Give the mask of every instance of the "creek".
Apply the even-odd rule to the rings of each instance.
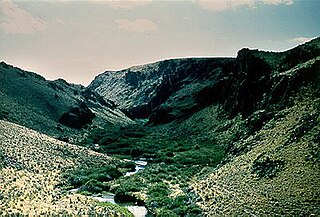
[[[115,202],[114,197],[115,195],[111,193],[107,193],[109,194],[100,194],[89,196],[92,198],[99,201],[100,202],[107,202],[115,204],[122,206],[126,208],[136,217],[146,217],[148,213],[148,211],[145,206],[132,203],[125,203]],[[131,176],[144,169],[147,164],[147,160],[142,158],[140,159],[132,161],[135,163],[135,170],[131,172],[126,172],[125,177]],[[75,193],[79,190],[77,189],[73,189],[69,191]],[[127,160],[125,161],[129,161],[131,160]]]

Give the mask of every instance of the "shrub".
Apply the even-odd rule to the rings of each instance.
[[[277,172],[284,166],[284,161],[280,160],[271,160],[268,156],[264,158],[262,155],[255,160],[252,166],[252,173],[256,173],[260,179],[266,177],[271,178],[275,177]]]
[[[107,182],[112,180],[118,178],[123,175],[120,171],[114,167],[108,166],[103,166],[105,167],[93,168],[76,170],[64,175],[67,179],[70,185],[76,188],[81,187],[83,187],[84,192],[85,191],[90,191],[90,189],[95,191],[99,190],[93,188],[94,186],[100,188],[102,188],[103,191],[110,187],[100,184],[103,182]]]

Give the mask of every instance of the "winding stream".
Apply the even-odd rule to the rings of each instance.
[[[107,202],[115,204],[122,206],[126,208],[136,217],[146,217],[148,212],[148,211],[145,206],[140,206],[133,203],[116,203],[114,199],[114,197],[115,195],[111,193],[107,194],[104,194],[94,195],[90,197],[92,198],[99,201],[100,202]],[[135,174],[139,171],[144,169],[147,164],[147,163],[146,159],[138,159],[140,160],[136,160],[132,161],[136,164],[135,169],[135,171],[129,172],[128,172],[124,175],[125,177],[130,176]],[[76,193],[79,190],[77,189],[73,189],[68,192]]]

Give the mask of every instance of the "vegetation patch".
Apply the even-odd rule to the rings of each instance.
[[[0,113],[0,120],[7,120],[9,116],[9,112],[5,110],[2,110],[1,108]]]
[[[293,131],[290,138],[288,142],[293,142],[298,140],[310,131],[317,123],[317,119],[318,115],[316,114],[310,115],[312,114],[309,114],[301,118],[300,123]]]
[[[6,166],[5,159],[5,157],[2,151],[0,149],[0,169],[1,169]]]
[[[275,177],[277,172],[279,172],[284,165],[284,161],[280,160],[273,160],[268,157],[263,157],[259,156],[254,162],[252,166],[252,173],[256,173],[259,178],[263,178],[268,177],[266,178],[271,178]]]
[[[146,158],[148,163],[144,170],[140,171],[136,174],[128,177],[121,177],[108,181],[107,186],[111,188],[107,190],[115,194],[115,200],[119,202],[131,202],[143,204],[151,211],[158,216],[198,216],[202,209],[195,204],[195,196],[189,192],[190,183],[198,176],[214,169],[225,158],[227,149],[235,142],[247,135],[247,129],[246,124],[240,115],[232,119],[227,118],[221,106],[217,105],[212,105],[184,120],[156,126],[139,124],[119,127],[113,126],[106,126],[105,129],[94,129],[83,141],[82,145],[89,147],[94,147],[94,143],[99,145],[99,152],[111,154],[123,158],[129,158],[133,159],[138,157]],[[121,165],[124,169],[133,170],[136,165],[131,162],[126,162]]]
[[[79,188],[79,192],[101,193],[101,192],[105,191],[109,191],[110,187],[110,186],[107,182],[118,178],[123,175],[118,169],[112,166],[103,166],[103,167],[83,169],[79,169],[65,174],[63,177],[67,179],[69,186],[68,188]]]
[[[118,213],[120,214],[121,212],[121,216],[130,217],[134,217],[134,215],[125,208],[121,206],[115,204],[104,202],[97,202],[97,206],[107,208],[111,210],[113,210]]]

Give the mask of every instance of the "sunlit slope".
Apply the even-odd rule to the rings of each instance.
[[[94,200],[78,194],[71,194],[60,187],[65,181],[62,176],[65,171],[72,170],[79,167],[83,168],[98,167],[109,165],[117,165],[119,161],[105,155],[96,153],[87,149],[62,142],[24,127],[4,121],[0,121],[0,202],[0,214],[21,214],[35,216],[50,214],[70,214],[75,215],[86,214],[106,214],[109,216],[119,216],[122,211],[120,208],[113,206],[98,206]]]

